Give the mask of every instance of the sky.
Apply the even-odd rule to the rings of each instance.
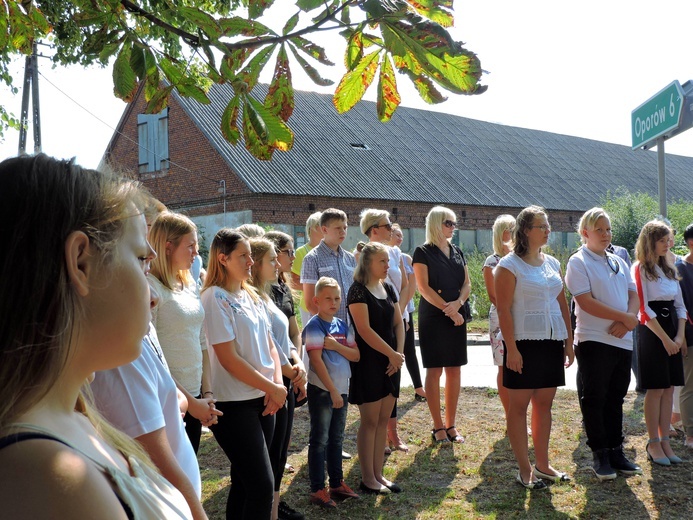
[[[491,122],[581,137],[631,146],[631,111],[676,79],[682,83],[693,78],[693,48],[690,43],[693,2],[681,0],[661,0],[657,3],[643,0],[584,0],[580,2],[488,0],[480,1],[456,0],[454,36],[478,55],[486,72],[481,82],[489,87],[485,94],[473,96],[450,95],[448,101],[438,106],[426,105],[403,76],[397,75],[403,105],[438,111]],[[76,157],[79,164],[89,167],[97,166],[125,108],[125,104],[113,96],[110,69],[54,68],[47,59],[39,59],[40,75],[39,82],[43,152],[59,157]],[[341,36],[322,34],[320,42],[328,48],[328,54],[337,65],[331,72],[322,72],[337,81],[343,72]],[[15,78],[21,92],[14,97],[7,89],[0,89],[0,102],[19,118],[24,60],[17,60]],[[668,154],[693,156],[693,133],[692,129],[667,141],[664,148]],[[17,154],[18,132],[9,130],[0,144],[0,159]],[[331,92],[335,87],[318,89],[297,68],[293,73],[295,89]],[[365,99],[375,100],[375,80]],[[28,137],[27,151],[34,151],[31,132]]]

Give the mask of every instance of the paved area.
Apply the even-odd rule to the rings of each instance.
[[[478,335],[468,334],[468,364],[461,368],[461,386],[474,387],[484,387],[497,388],[496,380],[498,369],[493,363],[490,344],[487,335]],[[576,380],[577,362],[570,367],[566,369],[566,384],[564,389],[576,390]],[[405,367],[402,371],[401,387],[412,386],[411,377]],[[421,358],[417,340],[417,354],[422,378],[425,378],[425,370],[421,365]],[[629,390],[634,392],[635,386],[635,378],[632,374]],[[444,383],[444,374],[441,380],[441,387]]]

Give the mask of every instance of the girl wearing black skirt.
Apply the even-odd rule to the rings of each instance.
[[[666,466],[683,462],[674,453],[669,443],[669,428],[674,387],[684,384],[682,353],[687,349],[685,338],[685,326],[687,315],[676,271],[668,259],[670,228],[662,221],[651,221],[644,225],[637,242],[635,250],[637,262],[632,266],[632,273],[637,289],[640,302],[637,348],[641,388],[646,390],[644,405],[645,420],[649,437],[646,447],[648,459],[656,464]]]
[[[505,347],[504,358],[503,384],[508,390],[507,432],[519,469],[516,481],[528,489],[545,489],[546,485],[541,478],[553,481],[567,481],[570,477],[549,465],[548,450],[551,426],[551,408],[557,387],[565,384],[564,368],[572,364],[574,357],[570,318],[558,260],[542,252],[542,247],[547,244],[551,229],[544,210],[536,206],[530,206],[519,213],[513,233],[513,251],[501,259],[495,271],[495,287],[499,322]],[[526,414],[530,400],[532,404],[532,434],[537,464],[532,468],[528,455]]]

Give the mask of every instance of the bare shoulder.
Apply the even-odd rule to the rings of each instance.
[[[8,518],[69,518],[118,520],[127,518],[108,479],[95,464],[67,446],[55,441],[42,439],[23,441],[0,450],[0,502],[3,514]]]

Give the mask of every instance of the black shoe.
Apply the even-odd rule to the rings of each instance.
[[[304,520],[304,515],[290,507],[286,502],[280,500],[278,508],[278,516],[279,520]]]
[[[384,495],[390,494],[392,491],[391,489],[385,486],[379,489],[374,489],[367,486],[361,480],[359,487],[361,491],[367,494]]]
[[[427,400],[428,399],[424,396],[419,395],[421,394],[415,394],[415,400],[418,402],[426,402]]]
[[[601,481],[617,479],[617,474],[609,462],[610,454],[610,449],[606,448],[593,451],[593,470],[597,478]]]
[[[642,474],[642,469],[638,465],[631,462],[626,458],[622,446],[610,449],[609,454],[609,462],[612,468],[613,469],[629,476],[634,475]]]

